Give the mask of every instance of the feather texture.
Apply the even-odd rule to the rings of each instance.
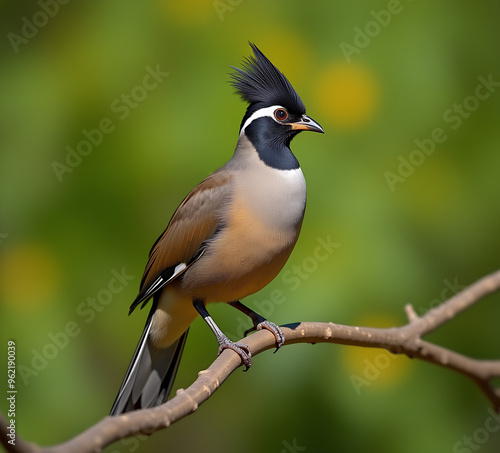
[[[306,110],[302,101],[284,74],[278,70],[260,50],[253,43],[249,43],[252,48],[254,55],[243,61],[244,70],[232,66],[236,73],[231,74],[232,79],[231,84],[236,90],[236,92],[242,99],[250,104],[260,104],[269,106],[274,105],[280,105],[285,107],[297,114],[304,114]]]
[[[183,201],[173,215],[166,229],[152,247],[147,265],[141,281],[140,292],[130,308],[129,315],[141,303],[146,303],[151,297],[174,279],[178,277],[200,257],[204,249],[204,243],[212,237],[220,227],[220,211],[227,203],[229,197],[231,176],[226,172],[220,169],[200,183]],[[178,268],[183,263],[184,267]]]
[[[149,335],[157,303],[155,303],[148,317],[144,330],[115,401],[109,415],[117,415],[133,410],[158,406],[166,400],[171,390],[178,367],[187,336],[187,331],[171,345],[164,349],[157,348],[153,345]]]

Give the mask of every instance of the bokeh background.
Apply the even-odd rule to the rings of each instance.
[[[42,445],[59,443],[86,429],[108,413],[144,325],[146,310],[127,316],[129,304],[135,298],[149,249],[182,199],[198,182],[231,158],[245,106],[227,83],[230,67],[251,53],[247,41],[252,40],[286,74],[306,104],[309,114],[323,126],[327,134],[302,134],[292,142],[308,182],[308,207],[300,240],[281,276],[245,302],[277,322],[322,321],[385,327],[405,323],[403,304],[412,303],[420,314],[482,276],[500,268],[500,129],[500,43],[498,2],[364,1],[352,2],[176,1],[1,2],[0,89],[0,327],[2,346],[10,339],[16,341],[18,370],[17,433]],[[486,431],[489,402],[471,382],[447,370],[380,351],[330,345],[297,345],[257,356],[249,373],[239,370],[194,414],[151,438],[133,438],[109,447],[106,452],[200,451],[211,452],[365,451],[404,452],[499,452],[500,430]],[[477,358],[500,358],[500,295],[491,296],[427,338]],[[186,388],[216,356],[216,342],[200,318],[191,328],[176,386]],[[244,323],[239,313],[226,306],[213,306],[212,315],[235,340]],[[420,161],[415,140],[428,144],[436,127],[447,137]],[[147,70],[160,70],[157,87],[142,87]],[[318,259],[320,241],[337,244]],[[6,381],[6,345],[1,363],[1,389]],[[115,272],[125,276],[121,284],[109,289]],[[68,157],[68,147],[87,153],[83,158]],[[94,137],[94,145],[85,145],[85,131]],[[477,89],[482,77],[490,82],[488,88]],[[107,133],[95,133],[103,122]]]

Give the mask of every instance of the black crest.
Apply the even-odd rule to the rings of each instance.
[[[252,48],[254,55],[243,61],[244,70],[235,67],[231,67],[238,72],[231,74],[232,79],[231,83],[235,88],[237,93],[242,99],[250,104],[260,104],[265,106],[278,105],[283,106],[296,113],[305,114],[305,106],[296,92],[288,80],[253,43],[249,43]]]

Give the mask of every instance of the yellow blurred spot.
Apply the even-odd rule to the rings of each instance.
[[[322,112],[322,116],[338,127],[344,129],[353,129],[358,128],[370,121],[378,104],[379,94],[379,88],[377,82],[372,73],[368,68],[356,64],[338,63],[326,69],[319,77],[316,88],[316,100]]]
[[[366,391],[376,389],[381,389],[393,385],[404,378],[412,365],[410,360],[406,356],[398,354],[393,354],[388,351],[383,349],[356,347],[345,347],[343,350],[343,359],[344,365],[349,373],[351,382],[357,394],[361,394]],[[388,318],[374,316],[362,319],[355,324],[367,327],[378,327],[383,328],[396,326],[400,324],[395,320]]]
[[[2,252],[0,260],[0,297],[4,303],[13,309],[22,311],[27,310],[37,309],[52,302],[55,296],[60,279],[60,270],[55,258],[48,249],[36,244],[8,248]]]
[[[216,10],[212,1],[202,0],[193,0],[185,2],[179,1],[159,0],[159,5],[170,22],[176,22],[185,25],[196,26],[204,22],[211,20],[219,20]]]

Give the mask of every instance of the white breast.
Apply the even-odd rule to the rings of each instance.
[[[244,200],[249,209],[263,225],[267,225],[270,229],[287,231],[296,227],[303,217],[306,201],[306,184],[301,168],[290,170],[280,170],[269,167],[259,160],[251,168],[241,172],[235,179],[235,184],[239,199]]]

